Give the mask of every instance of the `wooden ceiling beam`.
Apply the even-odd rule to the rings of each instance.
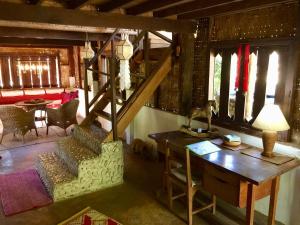
[[[63,31],[51,30],[31,29],[27,28],[18,28],[4,27],[0,27],[0,37],[26,38],[45,39],[71,40],[85,41],[86,39],[86,33],[78,32]],[[103,41],[107,40],[110,35],[111,34],[106,34],[88,33],[88,39],[91,41]]]
[[[25,0],[25,3],[31,5],[35,5],[40,1],[38,0]]]
[[[147,12],[155,10],[169,5],[173,5],[173,4],[184,0],[163,0],[165,1],[157,0],[152,0],[144,2],[143,2],[140,4],[131,7],[125,10],[128,15],[138,15]]]
[[[79,7],[88,1],[89,0],[66,0],[68,1],[64,0],[66,7],[66,8],[71,9],[75,9]]]
[[[130,2],[134,1],[132,0],[110,0],[112,1],[104,2],[106,3],[96,5],[96,8],[98,12],[108,12],[113,10],[117,8],[119,8]]]
[[[42,39],[24,38],[20,38],[4,37],[0,37],[0,46],[19,46],[46,47],[52,46],[53,47],[58,47],[77,46],[84,46],[84,41],[63,40],[59,39],[55,40],[56,39]]]
[[[194,0],[196,1],[189,2],[171,7],[157,11],[153,12],[153,16],[158,17],[165,17],[194,11],[205,8],[214,7],[216,6],[230,4],[235,2],[246,1],[244,0],[214,0],[204,1]]]
[[[247,10],[251,10],[260,8],[265,7],[269,7],[283,3],[288,3],[297,2],[297,0],[250,0],[252,1],[238,2],[233,4],[227,5],[223,5],[218,7],[199,10],[193,12],[187,13],[182,14],[177,17],[179,19],[196,19],[213,16],[218,15],[226,14],[230,14],[240,12]]]
[[[66,27],[74,29],[83,28],[87,29],[92,28],[101,28],[105,27],[116,28],[130,29],[153,30],[162,30],[171,32],[186,33],[193,33],[196,28],[196,23],[192,21],[179,20],[181,21],[166,19],[124,15],[112,13],[98,13],[92,14],[92,13],[79,10],[74,10],[50,7],[44,7],[37,5],[33,6],[3,2],[0,2],[0,20],[12,24],[16,27],[18,26],[18,22],[27,27],[31,27],[38,24],[55,26],[58,30],[59,26],[62,30]]]

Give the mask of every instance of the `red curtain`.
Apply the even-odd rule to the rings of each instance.
[[[244,93],[248,91],[249,77],[249,63],[250,49],[250,45],[248,44],[247,43],[244,47],[244,60],[243,65],[244,67],[243,74],[244,72],[243,76],[242,76],[241,71],[241,66],[242,50],[243,46],[241,45],[239,46],[238,51],[237,72],[235,83],[235,90],[238,90],[239,88],[240,79],[241,77],[243,78],[243,91]]]
[[[242,45],[240,45],[238,49],[238,54],[237,67],[237,71],[235,83],[235,90],[237,91],[239,88],[240,72],[241,65],[242,49]]]

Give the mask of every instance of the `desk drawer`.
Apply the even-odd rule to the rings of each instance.
[[[203,185],[204,189],[220,198],[229,203],[237,207],[241,207],[242,208],[246,206],[246,202],[247,190],[248,186],[247,182],[240,179],[237,175],[221,169],[217,167],[207,163],[205,163],[204,166]]]
[[[235,206],[240,206],[240,200],[239,202],[240,196],[240,186],[238,185],[233,185],[225,179],[213,176],[208,173],[204,173],[203,178],[203,188],[207,191],[215,195],[225,201]]]
[[[209,164],[205,163],[204,168],[205,173],[207,173],[214,177],[218,178],[227,183],[234,186],[239,186],[240,184],[240,180],[238,176],[232,173],[230,173],[224,170],[220,169],[215,166],[213,166]]]

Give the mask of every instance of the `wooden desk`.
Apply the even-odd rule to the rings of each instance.
[[[279,166],[265,161],[242,154],[238,151],[233,151],[224,149],[221,151],[201,156],[196,156],[192,157],[197,161],[197,168],[203,170],[203,188],[207,191],[213,194],[231,204],[237,207],[244,208],[246,207],[246,225],[254,225],[254,211],[255,201],[270,195],[268,225],[274,225],[277,199],[279,189],[280,175],[300,165],[300,160],[295,159]],[[152,134],[148,136],[156,141],[160,152],[163,152],[164,144],[167,139],[176,148],[184,149],[186,145],[204,140],[199,138],[193,137],[179,131],[173,131],[171,132]]]

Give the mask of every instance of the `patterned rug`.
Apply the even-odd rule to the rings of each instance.
[[[35,208],[41,207],[52,203],[52,199],[48,195],[42,183],[36,170],[32,169],[23,171],[9,174],[0,175],[0,191],[2,207],[5,215],[8,216],[12,215],[29,210]]]
[[[84,209],[66,220],[58,224],[59,225],[122,225],[113,219],[108,217],[89,207],[88,207]]]

